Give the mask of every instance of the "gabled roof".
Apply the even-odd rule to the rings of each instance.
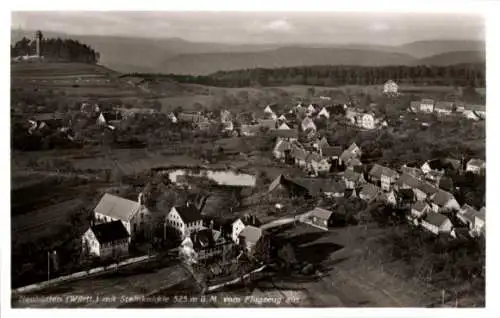
[[[407,174],[412,176],[418,178],[422,177],[424,175],[422,171],[419,169],[414,167],[403,166],[401,169],[402,174]]]
[[[302,120],[301,125],[303,129],[306,129],[312,127],[316,127],[312,119],[308,117],[306,117]]]
[[[322,158],[319,154],[314,152],[310,152],[307,156],[306,158],[306,162],[310,162],[314,161],[319,162],[323,159]]]
[[[352,152],[353,152],[357,149],[360,149],[358,145],[354,142],[348,147],[347,151]]]
[[[333,212],[322,208],[317,207],[310,211],[309,212],[311,217],[316,217],[325,220],[327,220],[331,217],[332,213]]]
[[[111,222],[103,223],[91,226],[91,229],[99,243],[102,244],[124,239],[128,239],[129,235],[121,220]]]
[[[215,241],[213,233],[214,232],[210,229],[202,229],[202,230],[191,233],[190,237],[193,244],[194,249],[197,250],[205,248],[209,248],[215,245]]]
[[[451,200],[453,200],[455,199],[453,195],[450,193],[446,191],[442,190],[438,190],[438,192],[433,196],[432,201],[436,204],[440,206],[444,206],[446,204]]]
[[[484,160],[478,159],[470,159],[467,163],[467,165],[471,165],[479,167],[485,167],[486,164]]]
[[[285,123],[282,123],[278,128],[278,130],[288,130],[292,129]]]
[[[273,135],[271,136],[286,138],[298,138],[298,131],[295,129],[283,130],[277,129],[279,130],[274,130],[270,132]]]
[[[349,180],[347,181],[355,182],[361,179],[363,174],[355,172],[351,170],[346,170],[343,175],[344,179]]]
[[[418,201],[412,205],[412,209],[417,211],[422,212],[427,208],[429,207],[429,205],[422,201]]]
[[[398,179],[395,183],[396,185],[401,186],[405,185],[411,188],[417,188],[420,184],[421,183],[420,180],[409,174],[405,173],[403,173]]]
[[[373,198],[380,192],[380,188],[372,184],[368,183],[362,187],[362,188],[359,194],[361,197],[361,195],[365,196],[369,198]]]
[[[261,239],[262,235],[262,229],[260,228],[249,225],[244,228],[239,235],[239,237],[243,237],[247,242],[255,243]]]
[[[202,218],[199,210],[193,205],[184,205],[180,206],[176,206],[174,207],[176,211],[177,211],[181,218],[184,223],[190,223],[202,220]]]
[[[258,125],[262,127],[268,127],[270,129],[275,129],[276,127],[276,121],[273,119],[259,119],[258,121]]]
[[[406,188],[404,188],[397,191],[397,195],[402,199],[405,200],[414,200],[415,196],[415,195],[412,189]]]
[[[306,160],[307,154],[308,154],[307,151],[301,148],[296,145],[293,145],[292,148],[291,153],[290,153],[292,157],[298,160]]]
[[[140,209],[140,205],[136,202],[107,193],[103,195],[103,196],[94,210],[95,213],[99,213],[106,216],[117,219],[121,220],[126,221],[130,220]]]
[[[322,152],[323,156],[327,157],[331,157],[340,156],[342,153],[342,147],[338,146],[330,146],[322,148]]]
[[[419,181],[419,185],[417,187],[420,191],[424,192],[427,196],[431,196],[435,194],[439,191],[440,191],[439,189],[427,182],[423,181]]]
[[[375,177],[380,179],[382,176],[383,175],[391,178],[393,177],[397,177],[398,175],[399,174],[395,171],[389,168],[376,164],[374,164],[374,165],[370,171],[369,174],[370,176]]]
[[[428,223],[436,226],[439,227],[447,220],[449,220],[450,219],[446,216],[442,214],[438,213],[428,213],[424,220]]]

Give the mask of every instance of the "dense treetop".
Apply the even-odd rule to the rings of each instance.
[[[73,39],[47,38],[49,39],[42,39],[41,44],[41,54],[45,59],[72,62],[95,63],[99,61],[100,54],[89,46]],[[25,37],[11,46],[11,57],[14,57],[24,55],[32,55],[36,54],[36,41]]]
[[[196,76],[168,74],[164,75],[154,74],[134,74],[132,75],[148,78],[166,77],[184,83],[193,83],[212,86],[233,87],[294,85],[292,84],[326,86],[355,85],[377,85],[382,84],[390,78],[400,84],[421,85],[439,85],[462,86],[485,87],[485,64],[458,64],[449,66],[429,66],[425,65],[411,66],[392,66],[370,67],[360,66],[326,65],[266,69],[260,68],[231,71],[221,71],[205,76]]]

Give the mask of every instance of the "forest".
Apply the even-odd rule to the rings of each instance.
[[[380,85],[391,79],[399,84],[416,85],[429,85],[485,87],[485,64],[458,64],[449,66],[429,66],[425,65],[411,66],[387,66],[375,67],[332,65],[325,65],[268,69],[259,68],[230,71],[221,71],[205,76],[198,76],[167,74],[132,73],[125,76],[138,76],[147,79],[167,78],[182,83],[189,83],[223,87],[272,86],[295,85],[336,86],[347,85]]]
[[[99,60],[100,54],[87,45],[71,39],[49,38],[47,39],[42,39],[41,46],[41,54],[45,60],[88,63],[96,64]],[[25,37],[11,46],[11,57],[14,57],[24,55],[32,55],[36,54],[36,42]]]

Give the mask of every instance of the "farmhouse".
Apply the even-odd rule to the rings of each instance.
[[[466,167],[466,171],[477,175],[484,174],[484,172],[486,168],[486,164],[484,160],[478,159],[471,159],[467,162]]]
[[[372,184],[368,183],[364,184],[360,192],[359,193],[359,198],[365,201],[370,202],[376,199],[380,193],[380,188]]]
[[[240,244],[247,252],[252,253],[253,253],[254,250],[257,243],[261,240],[262,236],[262,229],[254,226],[249,225],[251,226],[247,226],[240,232],[239,236],[239,240]]]
[[[443,233],[451,233],[453,226],[449,218],[443,214],[437,213],[428,213],[424,219],[422,219],[421,223],[422,227],[423,227],[432,233],[436,235]]]
[[[374,114],[370,113],[361,113],[363,114],[359,114],[355,115],[355,124],[359,127],[366,129],[374,129],[375,127],[375,119]]]
[[[121,221],[114,221],[110,222],[93,225],[83,234],[82,241],[83,255],[88,256],[95,256],[103,259],[110,258],[115,258],[127,255],[129,246],[129,234]]]
[[[138,197],[138,201],[136,202],[106,193],[101,199],[94,210],[94,219],[96,224],[117,221],[121,221],[132,239],[142,231],[147,232],[144,234],[151,234],[149,233],[151,222],[151,212],[143,205],[142,196],[142,192]]]
[[[384,85],[383,89],[383,93],[389,95],[393,95],[398,93],[398,86],[394,81],[390,80],[388,80]]]
[[[164,226],[164,234],[166,238],[167,227],[175,229],[175,230],[181,237],[183,239],[190,235],[190,234],[203,228],[203,223],[201,215],[199,210],[193,205],[188,202],[186,205],[176,206],[172,207],[168,214],[166,216]]]
[[[332,224],[332,212],[328,210],[321,208],[317,207],[312,210],[308,212],[305,222],[309,224],[324,230],[327,231],[329,226]]]

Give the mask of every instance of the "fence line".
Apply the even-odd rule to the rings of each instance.
[[[134,258],[130,258],[121,262],[111,264],[107,266],[103,266],[94,268],[84,271],[73,273],[69,275],[63,276],[50,280],[21,287],[16,289],[11,292],[14,294],[21,294],[41,290],[45,288],[53,286],[63,282],[67,282],[94,275],[99,274],[103,274],[117,269],[124,266],[149,260],[155,257],[156,255],[147,255]]]

